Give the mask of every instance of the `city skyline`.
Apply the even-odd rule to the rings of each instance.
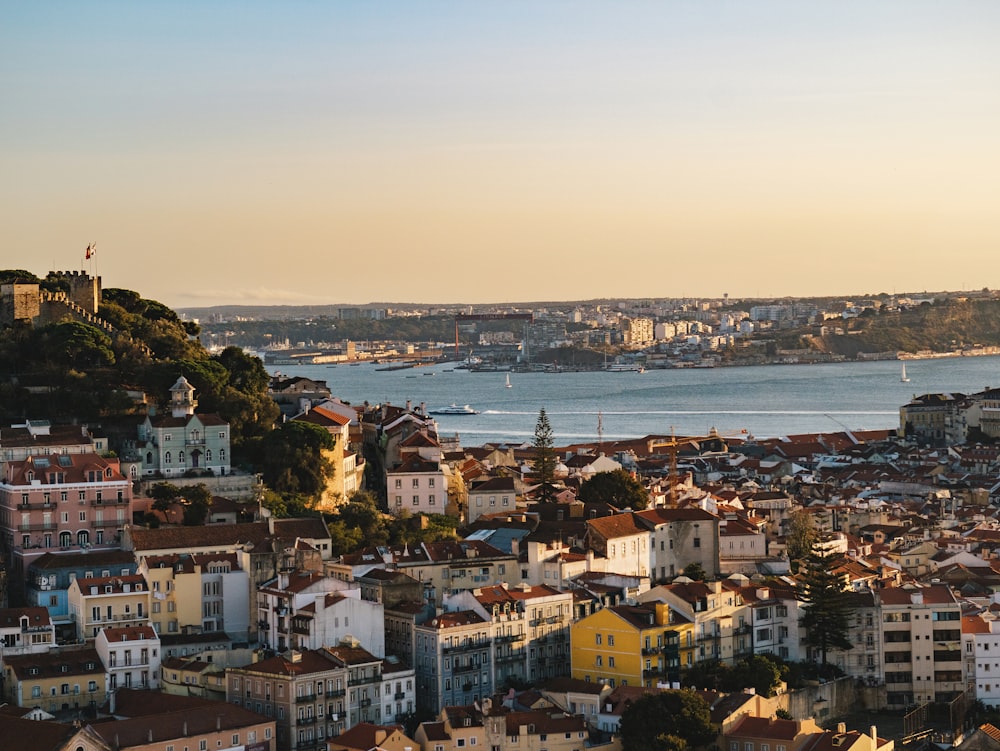
[[[199,4],[53,3],[9,7],[0,34],[5,117],[0,120],[0,226],[6,269],[86,269],[102,276],[105,286],[131,288],[174,307],[292,304],[438,303],[629,298],[833,296],[1000,286],[1000,279],[983,273],[1000,241],[991,177],[1000,167],[1000,51],[994,42],[1000,7],[988,2],[793,3],[770,0],[757,3],[534,3],[530,4],[384,3]]]

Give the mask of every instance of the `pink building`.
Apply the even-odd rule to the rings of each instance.
[[[131,482],[122,473],[118,459],[102,456],[96,453],[40,453],[21,460],[5,462],[0,480],[0,535],[11,565],[12,584],[21,579],[31,562],[47,553],[118,548],[121,529],[131,522],[132,495]]]

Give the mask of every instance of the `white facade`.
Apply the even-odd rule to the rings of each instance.
[[[104,628],[95,639],[95,646],[107,673],[107,684],[109,691],[121,688],[158,689],[160,684],[161,651],[159,638],[150,626],[139,627]]]

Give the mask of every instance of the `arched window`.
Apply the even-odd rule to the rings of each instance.
[[[170,464],[172,460],[172,456],[170,451],[166,451],[164,456],[165,462],[166,464]]]
[[[225,449],[220,448],[219,451],[219,461],[221,462],[225,462]]]
[[[178,451],[178,463],[183,464],[185,461],[185,456],[184,451]]]
[[[88,546],[89,542],[89,532],[84,530],[77,533],[77,544],[82,547]]]
[[[72,543],[72,535],[69,531],[60,532],[59,538],[60,546],[63,547],[69,547]]]
[[[206,461],[207,462],[211,462],[212,460],[212,453],[211,449],[206,449],[205,455]]]
[[[152,466],[153,464],[153,454],[150,450],[150,452],[147,452],[146,457],[146,462],[145,462],[147,466]]]

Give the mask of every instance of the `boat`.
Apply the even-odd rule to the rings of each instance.
[[[512,385],[510,380],[509,373],[506,376],[505,384],[505,388],[512,388]]]
[[[910,378],[907,376],[905,363],[903,363],[901,367],[901,374],[900,378],[901,382],[905,383],[910,382]]]
[[[608,372],[644,372],[640,365],[628,363],[617,362],[607,365],[605,369]]]
[[[429,414],[436,415],[474,415],[479,414],[479,411],[474,409],[469,405],[458,405],[453,403],[449,406],[440,408],[434,410],[430,410]]]

